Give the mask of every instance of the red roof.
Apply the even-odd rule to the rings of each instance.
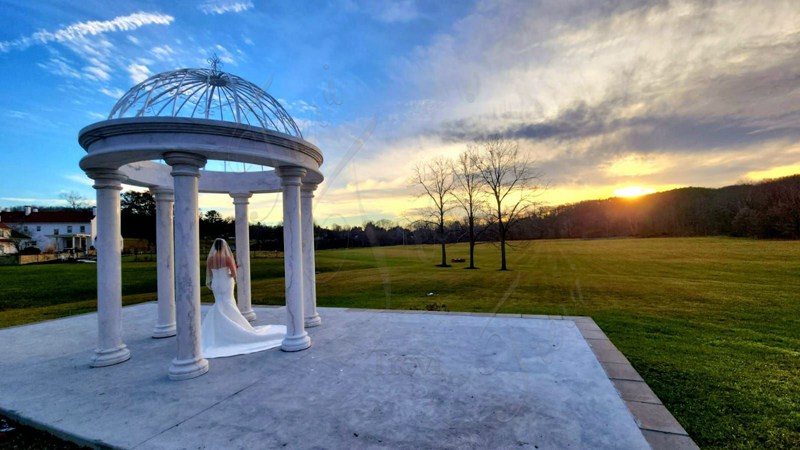
[[[13,223],[87,223],[91,221],[94,216],[91,211],[53,211],[33,212],[26,216],[23,211],[0,212],[0,222]]]

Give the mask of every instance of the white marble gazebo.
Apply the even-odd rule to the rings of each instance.
[[[163,338],[177,335],[177,354],[169,369],[169,377],[176,380],[193,378],[208,372],[208,363],[200,351],[200,266],[198,193],[229,193],[234,203],[238,271],[237,290],[238,306],[248,320],[256,320],[251,304],[248,218],[249,199],[255,194],[282,192],[284,227],[284,250],[286,279],[287,333],[281,348],[286,351],[304,350],[312,344],[304,328],[320,325],[316,302],[312,202],[314,190],[323,179],[320,169],[323,159],[320,149],[305,140],[294,121],[276,100],[259,87],[239,77],[219,70],[214,62],[210,69],[184,69],[158,74],[135,86],[118,101],[107,119],[81,129],[78,142],[88,152],[79,165],[94,182],[97,198],[98,306],[98,343],[91,365],[98,368],[127,361],[131,355],[122,338],[120,218],[120,193],[123,183],[150,188],[156,199],[157,213],[158,316],[152,337]]]

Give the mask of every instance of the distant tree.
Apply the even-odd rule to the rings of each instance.
[[[75,191],[71,191],[67,192],[63,192],[58,196],[68,204],[70,208],[75,209],[80,209],[85,207],[87,203],[86,199],[82,195]]]
[[[421,196],[427,196],[434,206],[422,211],[425,221],[436,225],[438,232],[438,239],[441,245],[441,262],[440,267],[450,267],[447,263],[446,252],[445,218],[453,206],[451,194],[454,188],[454,180],[451,166],[448,160],[440,157],[423,164],[417,164],[414,169],[412,182],[422,188]]]
[[[200,234],[202,238],[207,239],[220,238],[218,237],[226,238],[234,235],[234,223],[232,217],[224,218],[215,210],[208,210],[203,216],[200,221]]]
[[[469,264],[468,269],[475,269],[474,254],[476,240],[475,223],[476,217],[482,206],[481,196],[484,184],[477,165],[479,154],[478,146],[472,143],[467,145],[467,150],[461,153],[453,163],[453,175],[455,182],[455,188],[452,192],[453,197],[466,215],[469,246]]]
[[[128,214],[146,216],[155,216],[156,212],[156,204],[153,195],[147,191],[142,192],[132,191],[126,191],[122,193],[121,200],[121,211]]]
[[[212,224],[216,224],[222,222],[223,220],[221,215],[215,210],[210,210],[205,213],[204,217],[206,221]]]
[[[154,198],[150,192],[124,191],[121,196],[121,230],[124,237],[146,239],[151,243],[155,243],[156,239],[156,206]]]
[[[541,176],[528,157],[520,153],[518,144],[514,141],[502,139],[493,139],[482,142],[478,145],[480,152],[475,161],[475,165],[491,197],[493,215],[498,231],[501,250],[501,270],[507,270],[506,255],[506,242],[509,230],[515,225],[517,221],[531,211],[534,205],[534,198],[539,195],[542,188],[540,184]]]

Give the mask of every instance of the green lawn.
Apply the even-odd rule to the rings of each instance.
[[[408,309],[425,309],[429,303],[444,304],[450,310],[591,316],[626,356],[701,447],[772,448],[800,446],[800,242],[738,240],[725,238],[577,240],[519,242],[509,251],[509,272],[497,272],[499,250],[489,243],[477,247],[478,270],[463,270],[464,263],[437,269],[437,248],[413,246],[317,252],[319,306]],[[94,310],[95,265],[75,264],[0,268],[0,327]],[[283,304],[282,259],[253,259],[253,295],[255,303]],[[156,283],[154,262],[124,262],[124,302],[153,301]],[[448,258],[467,257],[466,245],[449,246]],[[204,301],[212,300],[204,288]]]

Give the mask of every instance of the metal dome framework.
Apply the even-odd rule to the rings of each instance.
[[[153,76],[133,87],[116,103],[107,119],[150,117],[174,117],[197,118],[238,123],[276,131],[302,139],[302,133],[292,118],[276,99],[256,85],[238,76],[218,70],[215,63],[211,68],[190,68],[161,73]]]

